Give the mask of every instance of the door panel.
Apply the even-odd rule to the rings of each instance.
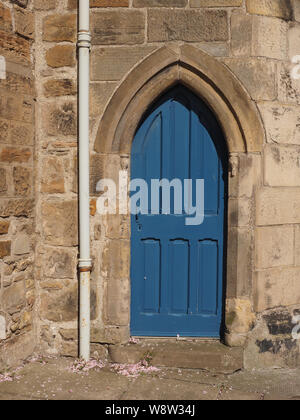
[[[223,258],[225,197],[226,153],[222,133],[213,115],[203,102],[182,87],[177,87],[165,95],[144,118],[135,136],[132,148],[131,179],[139,178],[146,181],[149,187],[148,214],[132,215],[131,225],[131,335],[150,336],[184,336],[219,337],[223,307]],[[189,179],[204,179],[205,191],[205,215],[203,224],[198,226],[186,225],[187,213],[176,214],[173,203],[170,214],[164,214],[161,193],[158,214],[151,214],[151,180],[163,178],[171,181]],[[171,188],[171,203],[174,202],[174,189]],[[184,194],[182,194],[182,207],[184,207]]]

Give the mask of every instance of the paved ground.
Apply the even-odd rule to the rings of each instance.
[[[207,372],[196,370],[162,369],[157,372],[143,373],[134,378],[124,376],[115,372],[108,366],[101,369],[95,368],[84,374],[75,373],[70,369],[73,363],[71,359],[39,359],[27,364],[11,376],[12,381],[6,381],[0,374],[0,400],[124,400],[186,400],[300,400],[300,370],[280,370],[249,372],[238,372],[232,375],[211,374]]]

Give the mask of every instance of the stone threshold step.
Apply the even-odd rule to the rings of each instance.
[[[109,350],[110,362],[124,364],[135,364],[147,358],[151,359],[151,365],[159,367],[164,367],[207,370],[211,372],[229,374],[237,371],[243,369],[243,354],[244,352],[242,348],[230,348],[217,341],[190,340],[162,339],[140,339],[136,345],[132,343],[124,345],[110,345]]]

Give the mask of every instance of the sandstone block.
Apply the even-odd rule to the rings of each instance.
[[[42,318],[49,321],[58,322],[65,322],[76,321],[78,314],[78,295],[77,286],[75,285],[61,291],[43,292],[41,296],[41,305],[40,314]]]
[[[77,18],[76,14],[57,14],[51,15],[46,17],[43,22],[43,41],[60,42],[66,41],[75,42],[76,40]]]
[[[277,97],[276,78],[276,66],[273,62],[263,59],[257,59],[247,58],[239,59],[225,59],[224,62],[240,80],[251,95],[254,100],[273,100]]]
[[[100,116],[103,112],[108,102],[108,101],[117,85],[116,83],[111,82],[107,83],[92,83],[90,93],[90,112],[91,116],[96,118]]]
[[[289,1],[283,0],[247,0],[246,2],[247,10],[249,13],[268,16],[272,16],[280,18],[287,20],[292,20],[292,9]]]
[[[53,136],[75,136],[77,133],[77,110],[76,103],[72,102],[66,102],[56,105],[48,105],[44,107],[43,112],[43,120],[44,128],[48,135]]]
[[[18,282],[4,289],[2,297],[5,308],[10,311],[14,310],[18,310],[22,308],[25,304],[25,290],[23,282]]]
[[[105,312],[105,323],[111,325],[116,325],[125,326],[129,324],[130,302],[130,283],[128,279],[113,278],[109,278],[107,286],[107,294]]]
[[[264,103],[259,105],[260,110],[263,118],[266,129],[267,139],[269,143],[283,144],[300,145],[300,117],[298,108],[295,106],[284,105],[273,103]]]
[[[300,22],[300,4],[299,0],[292,0],[294,15],[296,21],[299,22]]]
[[[10,224],[10,222],[8,221],[0,221],[0,235],[7,234],[9,230]]]
[[[263,188],[257,192],[257,206],[256,223],[260,226],[292,224],[300,224],[300,188]]]
[[[254,292],[255,296],[255,308],[257,312],[261,312],[265,310],[280,307],[296,305],[300,303],[300,290],[299,283],[300,267],[287,267],[283,268],[264,270],[256,273]]]
[[[53,79],[45,82],[44,87],[44,93],[46,97],[52,97],[65,96],[76,95],[77,91],[77,88],[73,80],[69,79]]]
[[[73,279],[76,274],[76,261],[77,251],[64,249],[58,250],[50,248],[46,248],[46,252],[43,258],[43,268],[44,276],[55,279],[61,279],[68,278]]]
[[[42,10],[40,11],[47,10],[51,10],[55,9],[56,5],[56,0],[46,0],[48,1],[42,0],[34,0],[34,8],[37,10]]]
[[[11,254],[11,241],[1,241],[0,244],[0,258],[4,258],[4,257],[12,255]]]
[[[53,245],[64,246],[75,246],[78,244],[77,225],[77,201],[46,201],[42,203],[42,217],[43,233],[44,233],[46,242]]]
[[[295,264],[298,266],[300,266],[300,226],[295,226]]]
[[[226,306],[226,326],[229,331],[237,334],[241,334],[249,332],[253,326],[256,318],[254,313],[253,313],[251,301],[246,299],[228,299]]]
[[[242,0],[190,0],[190,7],[201,7],[205,8],[212,7],[240,7],[244,4]]]
[[[132,69],[132,67],[156,49],[156,47],[145,47],[137,46],[135,47],[128,47],[104,48],[93,50],[91,61],[91,74],[92,80],[99,81],[118,81],[127,73]]]
[[[253,17],[239,13],[233,13],[231,19],[231,45],[234,56],[252,56],[252,47],[253,25]]]
[[[29,254],[31,251],[31,247],[30,238],[27,234],[23,233],[19,233],[13,243],[13,251],[14,255],[22,255]]]
[[[28,168],[20,167],[14,167],[13,170],[13,179],[14,185],[15,195],[20,196],[28,196],[31,194],[32,190],[32,170]]]
[[[300,77],[298,77],[300,74],[299,66],[291,62],[289,63],[282,63],[278,64],[278,101],[285,103],[295,103],[300,105]]]
[[[109,7],[128,7],[129,5],[129,0],[90,0],[90,7],[94,8]],[[77,7],[77,0],[68,0],[68,8],[71,9],[76,9]]]
[[[2,168],[0,168],[0,195],[5,195],[3,194],[7,193],[7,184],[6,173],[6,169]]]
[[[31,150],[27,148],[18,148],[8,147],[6,148],[2,148],[0,154],[0,162],[9,163],[27,163],[30,159],[32,155]]]
[[[140,44],[144,42],[145,36],[145,15],[141,12],[137,10],[123,10],[119,10],[103,11],[92,14],[91,24],[93,41],[94,45],[101,44]]]
[[[24,198],[20,199],[9,199],[1,200],[0,205],[0,217],[4,217],[5,218],[10,216],[21,217],[31,217],[31,216],[33,212],[34,204],[34,200],[32,199],[27,199]]]
[[[129,277],[130,253],[130,245],[129,241],[123,240],[108,240],[103,252],[102,260],[102,264],[101,268],[103,276],[108,278],[109,280],[113,279],[125,279]]]
[[[270,226],[268,227],[259,227],[256,231],[256,267],[259,269],[293,265],[294,261],[294,226]]]
[[[133,7],[184,7],[188,4],[188,0],[133,0]]]
[[[300,47],[299,49],[300,41],[300,25],[298,24],[294,24],[289,28],[288,35],[288,45],[289,59],[292,60],[295,56],[299,56],[300,54]]]
[[[17,63],[25,64],[27,65],[30,61],[31,57],[30,56],[31,44],[30,40],[25,39],[19,36],[14,35],[0,29],[0,54],[5,56],[7,60],[10,60]]]
[[[27,38],[33,39],[34,38],[35,30],[35,22],[34,13],[30,11],[28,11],[18,7],[17,6],[14,10],[15,28],[16,32],[21,35]]]
[[[52,157],[48,157],[43,159],[42,169],[41,192],[53,194],[58,193],[65,193],[65,178],[63,166],[62,162],[58,158]]]
[[[229,37],[227,15],[226,11],[220,10],[210,10],[200,11],[196,9],[190,10],[154,9],[150,9],[148,13],[148,38],[149,42],[170,41],[179,40],[189,42],[214,41],[227,41]]]
[[[271,58],[281,60],[285,60],[287,55],[287,44],[286,40],[287,36],[287,30],[288,28],[287,23],[279,19],[270,17],[255,16],[253,19],[253,30],[252,53],[255,56]]]
[[[0,4],[0,30],[7,31],[12,31],[12,19],[10,9],[2,4]]]
[[[65,67],[74,67],[76,63],[75,52],[75,47],[71,45],[58,45],[56,46],[51,48],[47,51],[46,56],[46,61],[48,65],[49,66],[54,68]]]
[[[280,187],[300,187],[299,170],[299,146],[281,146],[273,145],[267,147],[265,151],[265,181],[266,185]]]

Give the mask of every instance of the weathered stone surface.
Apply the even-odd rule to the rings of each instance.
[[[101,268],[103,275],[109,279],[109,281],[113,278],[117,280],[129,278],[130,245],[129,242],[124,240],[123,241],[117,240],[109,240],[106,245],[103,254],[102,259],[103,257]]]
[[[90,7],[95,8],[100,7],[98,8],[105,7],[128,7],[129,5],[129,0],[90,0]],[[68,8],[71,9],[76,9],[78,4],[78,0],[68,0]]]
[[[75,136],[77,133],[77,110],[76,103],[72,102],[66,102],[56,105],[48,105],[44,107],[43,112],[44,117],[43,122],[45,129],[48,135],[53,136]]]
[[[247,299],[228,299],[226,303],[226,327],[230,333],[241,334],[245,334],[249,332],[252,328],[255,322],[256,318],[252,308],[252,302]]]
[[[230,298],[238,298],[236,297],[244,298],[251,295],[252,283],[252,270],[253,238],[253,233],[249,227],[241,227],[237,228],[230,228],[228,232],[228,245],[227,284],[227,297]]]
[[[242,198],[238,199],[230,199],[229,210],[230,211],[229,215],[230,227],[243,227],[250,226],[252,221],[252,203],[250,199],[246,198]]]
[[[247,10],[249,13],[261,15],[278,17],[287,20],[291,20],[293,14],[290,0],[247,0],[246,4],[247,6]]]
[[[4,257],[12,255],[11,254],[11,241],[1,241],[0,244],[0,258],[4,258]]]
[[[201,42],[194,45],[196,46],[203,51],[215,57],[226,57],[230,55],[230,49],[228,43],[224,42],[217,42],[219,43],[211,42]]]
[[[286,40],[287,34],[288,24],[282,20],[270,17],[255,16],[253,19],[253,33],[252,50],[252,54],[259,57],[263,57],[272,58],[280,60],[285,60],[287,53],[287,44]]]
[[[90,115],[95,118],[99,117],[103,112],[108,101],[117,85],[116,83],[111,82],[109,83],[91,83],[90,98]]]
[[[0,205],[0,217],[4,217],[5,218],[10,216],[21,217],[29,217],[32,215],[34,204],[34,200],[30,199],[26,199],[22,198],[23,199],[11,199],[1,200]]]
[[[296,21],[299,22],[300,22],[300,4],[299,0],[292,0],[293,6],[294,16]]]
[[[258,191],[257,196],[257,224],[261,226],[289,224],[300,224],[300,193],[299,188],[265,188]]]
[[[156,49],[156,47],[146,47],[137,46],[133,47],[122,47],[110,48],[108,47],[94,50],[92,54],[91,73],[92,80],[99,81],[118,81],[136,64]]]
[[[34,118],[34,102],[32,97],[29,98],[28,96],[25,97],[20,94],[12,94],[5,90],[0,92],[0,118],[11,120],[20,121],[33,124]]]
[[[0,168],[0,194],[2,195],[6,193],[8,187],[7,187],[6,170],[4,168]]]
[[[94,45],[101,44],[140,44],[144,42],[145,36],[145,15],[141,12],[137,10],[122,10],[118,11],[113,10],[109,11],[103,11],[92,14],[91,24],[93,41]]]
[[[53,80],[49,80],[44,83],[44,93],[46,97],[50,97],[67,96],[74,95],[77,93],[77,89],[76,85],[74,81],[70,79],[51,79]]]
[[[25,146],[29,146],[33,145],[34,139],[34,126],[31,124],[27,124],[15,121],[11,121],[11,144],[14,145]]]
[[[37,10],[52,10],[55,8],[56,4],[56,0],[46,0],[48,1],[42,0],[34,0],[34,8]]]
[[[17,33],[27,38],[33,39],[34,38],[35,30],[35,22],[34,13],[30,11],[28,11],[18,7],[17,6],[14,10],[15,29]]]
[[[12,19],[10,9],[5,6],[2,4],[0,4],[0,30],[9,31],[13,30],[12,29]]]
[[[77,18],[76,14],[57,14],[51,15],[46,17],[43,22],[43,40],[46,41],[57,42],[61,42],[66,41],[75,42],[76,38]]]
[[[283,62],[283,63],[278,64],[278,101],[285,103],[295,103],[300,105],[300,77],[298,77],[300,74],[299,66],[290,62],[291,63],[287,63]]]
[[[133,7],[184,7],[188,4],[188,0],[133,0]]]
[[[40,314],[42,318],[50,321],[57,322],[67,322],[76,320],[78,315],[78,295],[77,286],[75,285],[69,288],[59,291],[53,291],[50,293],[43,292],[41,296],[41,303]]]
[[[63,164],[58,158],[54,157],[48,157],[43,159],[42,169],[41,192],[53,194],[58,193],[65,193],[65,177],[64,173]]]
[[[55,279],[62,279],[67,278],[74,279],[76,272],[76,259],[77,251],[64,249],[57,250],[51,248],[47,248],[45,254],[43,258],[44,261],[43,266],[44,276]]]
[[[75,54],[75,50],[74,46],[70,45],[58,45],[56,46],[51,48],[47,51],[46,56],[46,61],[49,66],[54,68],[65,67],[71,67],[75,66],[76,62]]]
[[[243,0],[190,0],[190,7],[205,7],[203,8],[210,7],[238,7],[242,6],[243,2]]]
[[[14,3],[22,7],[26,8],[28,4],[29,0],[10,0],[12,4],[13,3]]]
[[[300,266],[300,226],[295,226],[295,264],[296,266]]]
[[[5,56],[6,58],[19,63],[23,63],[27,64],[30,60],[30,51],[31,45],[30,41],[23,38],[19,36],[14,35],[1,30],[0,33],[0,54]]]
[[[189,42],[214,41],[227,41],[229,36],[228,29],[227,12],[220,10],[215,11],[211,10],[206,11],[192,10],[182,10],[150,9],[148,13],[148,38],[149,42],[167,41],[180,40]]]
[[[0,162],[13,163],[27,163],[30,159],[32,154],[30,149],[26,148],[18,148],[9,147],[5,148],[2,148],[1,152],[0,153]]]
[[[20,196],[27,196],[31,195],[33,182],[32,181],[32,170],[28,168],[22,167],[14,167],[13,172],[13,178],[15,195]]]
[[[253,19],[251,16],[239,13],[233,13],[231,17],[231,44],[233,55],[238,56],[252,56],[252,47],[253,25]]]
[[[66,246],[75,246],[78,244],[77,229],[77,201],[46,201],[42,203],[43,231],[46,242],[53,245]]]
[[[257,228],[255,238],[256,236],[256,267],[259,269],[293,265],[294,261],[294,226],[270,226],[268,227],[261,227]]]
[[[13,284],[13,285],[9,287],[4,289],[2,297],[4,305],[7,310],[14,310],[21,309],[25,304],[25,290],[23,282],[18,282]]]
[[[265,151],[265,183],[270,186],[295,187],[300,186],[300,182],[299,175],[300,171],[299,154],[299,146],[283,146],[273,145],[267,147]]]
[[[300,300],[300,292],[299,283],[300,267],[284,267],[286,268],[271,269],[257,272],[256,274],[254,291],[255,297],[255,308],[257,312],[261,312],[265,310],[277,307],[291,306],[299,304]]]
[[[16,255],[22,255],[29,254],[31,251],[31,245],[29,236],[25,233],[19,233],[13,243],[13,254]]]
[[[299,24],[295,24],[291,26],[290,27],[288,33],[288,47],[289,59],[292,60],[295,56],[299,56],[300,54],[299,48],[300,42],[300,26]]]
[[[261,59],[242,58],[244,59],[224,59],[225,63],[241,81],[254,100],[274,100],[277,94],[276,89],[276,68],[273,62]]]
[[[237,158],[237,156],[230,158],[230,170],[231,174],[229,178],[230,187],[229,189],[231,198],[241,197],[246,198],[244,197],[250,198],[252,197],[256,186],[258,186],[261,182],[262,175],[261,164],[261,157],[255,154],[251,154],[240,154]],[[236,176],[238,172],[239,176]]]
[[[115,363],[137,363],[143,360],[147,354],[151,354],[151,362],[155,366],[159,366],[183,368],[203,369],[216,372],[229,373],[235,372],[243,367],[243,349],[231,349],[219,343],[193,343],[181,341],[173,342],[166,342],[162,340],[158,343],[149,343],[129,344],[121,346],[109,346],[109,353],[111,360]]]
[[[107,288],[107,296],[105,305],[104,316],[105,323],[109,325],[114,325],[125,326],[129,324],[130,304],[130,283],[128,279],[122,279],[118,278],[110,277],[108,281]]]
[[[0,235],[7,234],[9,230],[10,224],[10,222],[8,221],[0,221]]]
[[[282,144],[300,145],[300,117],[298,108],[295,106],[284,105],[273,103],[263,103],[259,105],[259,107],[262,114],[265,126],[266,127],[267,141],[271,143]]]

